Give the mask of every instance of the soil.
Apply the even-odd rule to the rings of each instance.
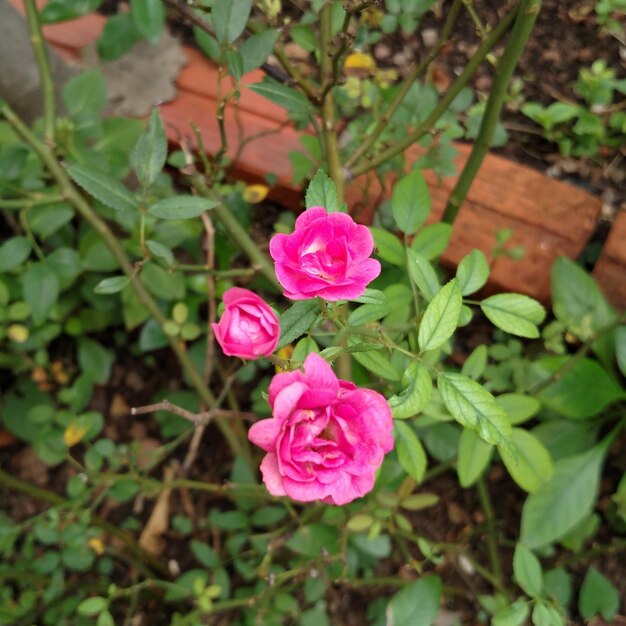
[[[624,45],[610,35],[600,35],[592,14],[587,12],[591,0],[545,0],[537,24],[516,73],[524,81],[524,98],[548,104],[555,99],[575,99],[571,86],[581,68],[602,57],[624,77]],[[626,188],[624,184],[624,148],[591,160],[574,163],[561,157],[553,146],[537,135],[528,119],[521,115],[515,103],[508,103],[503,120],[509,131],[509,142],[497,152],[555,176],[570,179],[604,196],[608,207],[607,220],[616,209],[626,208]],[[488,562],[484,541],[485,520],[474,490],[461,490],[451,470],[428,483],[428,490],[441,496],[439,505],[409,516],[417,533],[437,541],[467,543],[482,563]],[[122,401],[128,406],[149,403],[157,390],[174,391],[179,385],[180,375],[169,352],[156,355],[152,366],[142,360],[130,358],[116,366],[110,386],[97,389],[90,407],[109,416],[114,401]],[[489,473],[487,484],[493,497],[496,519],[506,541],[502,546],[502,559],[509,576],[513,542],[517,534],[524,495],[511,481],[500,466]],[[61,493],[70,471],[66,469],[50,470],[37,461],[33,453],[14,442],[0,441],[0,464],[20,478]],[[490,592],[466,564],[448,558],[438,569],[446,584],[469,590],[468,598],[456,598],[448,608],[461,614],[463,624],[475,624],[478,606],[477,595]],[[391,593],[393,587],[351,591],[338,586],[330,604],[340,625],[359,626],[366,623],[363,607],[374,597]],[[209,428],[204,437],[204,450],[189,474],[191,479],[213,482],[222,478],[229,461],[217,432]],[[466,62],[477,42],[474,25],[468,20],[461,20],[453,45],[446,47],[441,62],[442,75],[452,78]],[[121,413],[107,425],[106,435],[116,441],[143,441],[148,446],[160,437],[158,424],[150,418],[135,421],[132,426]],[[601,515],[609,515],[608,499],[623,472],[624,444],[611,452],[601,490]],[[426,53],[428,48],[424,41],[399,36],[392,41],[384,41],[401,72],[406,61]],[[3,507],[15,520],[22,520],[45,509],[42,502],[0,490]],[[623,553],[599,558],[594,562],[619,588],[621,597],[626,601]],[[165,556],[187,567],[187,539],[172,532],[167,535],[169,547]],[[498,0],[475,0],[477,12],[492,24],[499,6]],[[483,66],[472,84],[478,93],[487,94],[493,78],[493,71]],[[204,517],[216,501],[206,496],[194,497],[193,508],[197,518]],[[380,565],[379,575],[408,575],[390,560]],[[262,226],[270,232],[277,209],[273,205],[270,211],[258,210],[256,214],[265,216]],[[118,522],[130,513],[131,504],[110,510],[110,521]],[[424,23],[426,28],[440,30],[445,14],[438,16],[429,14]],[[189,503],[182,497],[175,500],[173,513],[189,511]],[[610,540],[609,524],[603,524],[597,542],[604,543]],[[587,566],[574,564],[571,568],[580,584]],[[475,338],[486,331],[475,327],[473,337],[466,340],[465,345],[469,353]],[[154,606],[149,623],[160,624],[164,616],[157,617],[159,608]],[[107,0],[107,12],[113,12],[117,1]],[[147,505],[140,514],[143,521],[147,520],[150,509]],[[234,389],[239,397],[246,397],[245,387]],[[189,30],[178,30],[189,40]]]

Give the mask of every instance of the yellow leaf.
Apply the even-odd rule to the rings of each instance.
[[[255,204],[260,202],[265,199],[268,194],[270,188],[265,185],[261,184],[254,184],[246,186],[243,192],[243,198],[247,203]]]
[[[64,441],[67,447],[71,447],[79,443],[83,438],[87,432],[87,428],[76,423],[77,422],[72,422],[66,427],[64,434]]]
[[[88,540],[88,545],[93,551],[96,555],[100,556],[104,553],[105,549],[103,541],[97,537],[93,537]]]
[[[287,345],[281,348],[277,351],[276,356],[281,359],[288,360],[290,359],[294,349],[291,344],[287,344]],[[276,373],[280,373],[288,370],[286,370],[276,365],[275,367]]]
[[[348,74],[366,74],[373,73],[376,68],[376,63],[372,56],[366,53],[360,52],[356,52],[348,55],[344,64],[344,71]]]

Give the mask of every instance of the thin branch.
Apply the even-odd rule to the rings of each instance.
[[[16,210],[29,209],[40,206],[45,206],[62,202],[66,199],[60,195],[50,195],[48,196],[33,198],[16,199],[4,200],[0,199],[0,210]]]
[[[412,71],[407,75],[391,103],[380,118],[372,132],[366,136],[365,141],[353,153],[345,164],[346,168],[350,168],[369,151],[384,131],[393,115],[401,105],[413,84],[439,54],[448,41],[459,13],[462,0],[455,0],[449,11],[439,39],[436,45]]]
[[[496,74],[487,102],[481,122],[480,128],[475,140],[473,148],[455,185],[449,197],[441,222],[451,224],[453,223],[486,155],[491,147],[495,130],[506,95],[510,80],[532,30],[541,6],[541,0],[522,0],[509,41],[497,65]]]
[[[216,408],[206,411],[198,413],[194,413],[174,404],[167,400],[163,400],[157,403],[131,408],[131,415],[149,414],[158,411],[167,411],[179,416],[197,425],[205,425],[217,418],[235,419],[251,421],[255,421],[257,418],[254,413],[238,411],[234,411]]]
[[[49,147],[54,147],[56,131],[56,101],[55,88],[47,50],[43,37],[36,7],[34,0],[24,0],[24,3],[30,38],[40,77],[42,92],[44,127],[44,138]]]
[[[516,15],[516,10],[511,10],[484,40],[459,76],[426,119],[422,121],[419,125],[402,140],[384,150],[372,159],[365,162],[357,163],[348,174],[352,179],[378,167],[392,158],[403,152],[409,147],[417,142],[432,129],[437,120],[447,111],[449,106],[459,93],[467,84],[479,66],[499,41],[509,29]]]
[[[504,579],[498,546],[494,512],[484,478],[480,477],[476,483],[477,491],[483,512],[485,516],[487,549],[492,573],[494,578],[498,584],[498,588],[504,588]]]

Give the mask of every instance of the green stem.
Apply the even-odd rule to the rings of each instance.
[[[163,328],[166,318],[153,298],[136,275],[135,268],[126,255],[115,236],[106,223],[96,213],[77,190],[55,156],[50,146],[38,140],[8,105],[3,102],[0,106],[0,113],[20,136],[36,151],[51,174],[57,182],[64,196],[105,242],[125,274],[131,279],[130,283],[140,301],[148,310],[158,324]],[[202,376],[191,360],[184,347],[175,337],[167,336],[170,346],[176,355],[181,366],[186,372],[203,402],[209,407],[215,406],[215,399],[211,391],[204,383]],[[244,449],[228,422],[222,418],[216,418],[215,422],[228,444],[234,456],[241,455],[249,461]]]
[[[486,532],[486,544],[492,572],[494,579],[498,584],[498,588],[505,588],[503,573],[499,555],[497,536],[494,513],[488,491],[484,480],[481,476],[476,483],[479,499],[485,516]]]
[[[366,136],[365,140],[354,152],[346,162],[346,168],[350,169],[364,155],[369,151],[384,131],[393,115],[401,105],[410,89],[416,80],[438,55],[448,41],[453,27],[457,19],[461,4],[461,0],[455,0],[449,11],[437,45],[424,58],[406,77],[389,106],[381,116],[375,127],[370,134]]]
[[[340,205],[344,200],[344,176],[341,164],[335,121],[334,101],[332,92],[333,82],[333,63],[331,49],[331,12],[332,6],[331,2],[326,2],[320,11],[320,37],[319,41],[320,47],[320,63],[321,81],[326,93],[321,105],[322,131],[322,137],[328,169],[328,173],[335,183]]]
[[[110,523],[96,515],[90,513],[90,520],[94,525],[123,542],[127,549],[142,563],[146,563],[155,571],[167,578],[171,577],[166,566],[136,543],[135,539],[129,533]],[[57,506],[70,507],[71,503],[54,492],[38,487],[14,477],[0,469],[0,484],[7,488],[27,495],[32,498]]]
[[[497,65],[496,74],[487,102],[479,130],[472,150],[450,196],[441,221],[449,224],[453,223],[464,200],[492,143],[495,130],[507,92],[512,75],[531,33],[541,6],[541,0],[522,0],[516,18],[509,41]]]
[[[437,120],[447,111],[449,106],[459,93],[468,83],[478,67],[507,31],[511,25],[516,14],[514,10],[505,16],[502,20],[483,41],[462,72],[427,118],[402,140],[384,150],[377,156],[369,161],[358,163],[349,172],[349,176],[353,178],[375,169],[404,151],[409,147],[417,142],[432,129]]]
[[[62,202],[66,199],[60,195],[51,195],[46,197],[3,200],[0,199],[0,210],[20,210],[25,209],[27,210],[39,206],[44,206]]]
[[[40,77],[42,92],[43,108],[44,130],[44,137],[47,144],[52,147],[55,145],[56,121],[56,115],[55,88],[49,61],[47,49],[45,45],[39,21],[37,9],[34,0],[24,0],[24,3],[30,38]]]

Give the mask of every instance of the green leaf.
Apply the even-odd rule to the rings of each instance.
[[[135,21],[130,13],[119,13],[108,18],[97,43],[98,51],[101,58],[107,61],[112,61],[120,57],[129,50],[141,39],[141,35],[137,29]]]
[[[136,173],[138,179],[145,189],[155,182],[158,176],[161,172],[165,164],[167,156],[167,141],[158,108],[153,108],[151,114],[146,131],[139,139],[131,155],[131,161]],[[160,4],[162,0],[155,0]]]
[[[148,210],[149,215],[162,219],[189,219],[197,217],[203,213],[217,206],[218,202],[196,196],[186,195],[179,195],[161,200],[150,206]]]
[[[600,474],[606,451],[606,445],[602,443],[581,454],[561,459],[555,462],[553,476],[542,488],[528,496],[522,511],[520,540],[531,549],[544,546],[560,538],[591,512],[597,497]]]
[[[540,597],[543,589],[543,571],[540,563],[536,556],[526,547],[522,544],[518,543],[515,549],[513,561],[513,571],[515,580],[525,593],[534,598]]]
[[[392,416],[396,419],[405,419],[414,416],[424,409],[430,401],[432,394],[432,383],[430,375],[427,369],[418,361],[414,361],[409,366],[404,373],[402,377],[402,384],[405,388],[400,394],[390,397],[388,402],[392,412]]]
[[[478,380],[483,374],[487,365],[488,355],[487,347],[484,343],[475,348],[462,365],[461,373],[474,380]]]
[[[375,253],[382,259],[395,265],[402,266],[405,264],[405,249],[403,245],[396,236],[384,229],[373,227],[369,227],[373,236],[375,244]]]
[[[479,250],[473,250],[461,260],[457,268],[456,277],[459,282],[463,296],[465,296],[473,293],[481,289],[487,281],[489,274],[489,266],[484,254]]]
[[[552,459],[548,451],[538,439],[531,433],[523,429],[513,428],[511,434],[512,444],[499,450],[502,459],[510,475],[521,488],[530,493],[537,491],[550,480],[553,474],[553,464]]]
[[[98,614],[107,609],[109,603],[107,599],[103,597],[95,596],[82,601],[76,609],[79,615],[90,616]]]
[[[194,39],[201,50],[211,59],[217,63],[220,63],[222,54],[220,45],[215,38],[197,26],[193,26],[193,31]]]
[[[621,326],[616,330],[615,337],[615,350],[617,363],[622,375],[626,376],[626,326]]]
[[[243,60],[238,50],[228,48],[225,53],[225,58],[229,73],[238,83],[243,75]]]
[[[154,44],[158,42],[162,34],[165,22],[165,10],[162,0],[130,0],[131,12],[137,31],[151,43]]]
[[[257,83],[247,86],[252,90],[273,102],[284,108],[289,112],[301,118],[307,119],[313,112],[312,106],[305,95],[295,89],[282,84],[275,80],[266,76],[261,83]]]
[[[22,278],[23,298],[27,303],[31,312],[34,324],[39,325],[43,323],[48,317],[51,308],[56,304],[60,292],[59,280],[55,272],[44,262],[30,263]]]
[[[619,592],[613,584],[593,566],[590,566],[581,587],[578,604],[580,615],[584,620],[588,620],[599,614],[608,622],[612,622],[619,610],[620,600]]]
[[[329,555],[337,554],[340,549],[338,528],[320,523],[312,523],[298,528],[292,537],[285,542],[290,549],[299,554],[313,558],[318,558],[324,551]]]
[[[103,0],[50,0],[39,12],[39,18],[42,23],[47,24],[74,19],[91,12],[95,11]]]
[[[70,204],[66,203],[53,204],[53,205],[38,207],[29,211],[28,217],[31,229],[36,235],[43,239],[47,238],[56,232],[66,224],[70,222],[74,216],[74,210]]]
[[[423,479],[427,465],[427,459],[422,445],[414,430],[406,423],[402,421],[397,421],[394,426],[396,435],[395,440],[398,460],[402,468],[419,484]]]
[[[351,312],[348,318],[348,321],[351,326],[356,326],[381,319],[387,315],[390,311],[389,306],[385,303],[383,304],[365,304],[357,308]]]
[[[239,48],[239,51],[243,60],[243,74],[247,73],[259,67],[266,61],[272,50],[280,34],[278,30],[274,29],[270,29],[257,33],[248,38]]]
[[[551,278],[552,286],[553,311],[557,319],[563,323],[569,331],[584,341],[592,338],[594,333],[613,321],[616,316],[615,312],[609,304],[592,277],[573,261],[560,257],[553,266]],[[594,343],[593,350],[607,362],[612,359],[612,336],[608,335],[603,339]]]
[[[451,337],[457,327],[462,301],[461,291],[457,280],[453,279],[440,289],[437,294],[429,304],[425,311],[419,327],[418,340],[421,352],[431,350],[439,347]]]
[[[529,614],[528,604],[523,599],[519,599],[510,604],[500,609],[495,613],[491,622],[491,626],[520,626],[524,624]]]
[[[406,250],[407,256],[407,266],[410,278],[417,287],[424,298],[430,302],[441,288],[440,282],[434,269],[429,261],[422,255],[410,248]]]
[[[97,384],[104,385],[108,382],[112,366],[115,360],[115,355],[112,351],[107,349],[98,342],[90,338],[82,336],[78,340],[78,362],[83,372],[89,374]]]
[[[122,211],[135,211],[138,207],[138,203],[129,190],[118,181],[104,174],[84,165],[76,164],[67,164],[65,167],[72,179],[89,194],[104,204],[114,209]]]
[[[278,349],[292,342],[298,338],[312,327],[318,319],[319,311],[319,304],[314,300],[302,300],[296,302],[280,315],[281,336],[278,346]]]
[[[457,473],[460,484],[463,488],[467,488],[475,483],[488,466],[493,452],[493,445],[484,441],[478,436],[474,430],[464,428],[460,436],[457,463]]]
[[[425,181],[420,171],[415,169],[408,175],[399,180],[394,186],[391,203],[394,220],[402,233],[410,235],[415,233],[419,227],[427,218],[431,208],[430,194]]]
[[[382,352],[381,350],[371,351],[354,351],[354,347],[361,346],[366,347],[370,345],[377,345],[364,343],[361,339],[351,336],[348,341],[354,359],[364,367],[375,374],[388,380],[397,381],[401,381],[401,374],[398,370]]]
[[[386,613],[386,626],[430,626],[434,621],[439,611],[439,605],[442,587],[440,578],[436,576],[424,576],[407,585],[392,597],[388,605]]]
[[[387,304],[387,299],[386,295],[382,291],[374,289],[366,288],[363,294],[359,297],[351,301],[363,304]]]
[[[106,85],[104,78],[100,70],[94,69],[82,73],[69,80],[64,87],[62,95],[65,107],[71,117],[76,118],[95,117],[105,105],[107,100]]]
[[[252,6],[252,0],[215,0],[212,6],[212,17],[215,34],[218,41],[222,44],[232,43],[241,35],[245,28]]]
[[[101,295],[106,295],[119,292],[127,286],[130,282],[130,279],[126,276],[115,276],[101,280],[94,288],[94,292]]]
[[[152,294],[165,300],[183,300],[185,293],[185,282],[180,272],[172,274],[168,272],[159,266],[153,263],[149,263],[144,265],[140,275],[141,280]]]
[[[155,256],[165,261],[168,266],[173,266],[175,262],[174,256],[171,250],[166,246],[158,242],[151,240],[146,240],[146,246],[151,253]]]
[[[305,205],[306,209],[317,206],[324,207],[330,213],[342,211],[339,202],[336,187],[333,181],[320,168],[309,184],[305,197]]]
[[[450,372],[443,372],[438,375],[437,385],[443,401],[450,414],[462,425],[475,431],[487,442],[496,445],[506,444],[510,441],[511,427],[506,415],[490,393],[479,384],[464,375]]]
[[[538,397],[542,404],[560,414],[573,419],[584,419],[595,416],[607,406],[625,397],[625,392],[603,368],[594,360],[583,358],[571,365],[569,356],[560,357],[545,357],[533,363],[533,371],[540,382],[553,375],[556,379],[538,393]]]
[[[411,249],[429,260],[433,260],[442,254],[448,245],[452,231],[452,225],[441,223],[434,223],[426,226],[417,233],[411,244]]]
[[[520,424],[528,420],[536,414],[541,409],[541,404],[536,398],[522,394],[514,393],[510,393],[497,396],[496,401],[505,411],[512,425]]]
[[[31,245],[28,239],[22,235],[5,240],[0,246],[0,272],[6,272],[16,268],[23,264],[30,255],[31,249]]]
[[[532,338],[539,338],[539,331],[537,327],[545,318],[545,309],[538,301],[520,294],[504,293],[489,297],[481,302],[481,309],[490,321],[499,328],[511,334],[523,337]]]

